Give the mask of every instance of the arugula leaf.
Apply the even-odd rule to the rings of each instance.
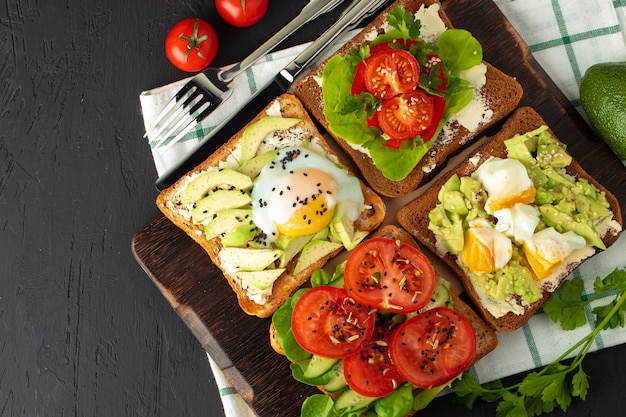
[[[544,304],[543,309],[544,313],[548,313],[554,322],[560,322],[563,330],[572,330],[587,323],[587,319],[584,309],[588,302],[582,299],[584,281],[579,278],[574,278],[576,279],[563,281],[558,288]]]

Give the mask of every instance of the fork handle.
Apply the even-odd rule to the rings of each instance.
[[[335,23],[317,39],[314,41],[288,64],[280,73],[283,79],[290,83],[299,75],[301,71],[305,68],[325,50],[345,29],[357,26],[361,21],[379,10],[388,0],[352,0],[350,4]]]
[[[275,48],[279,44],[304,24],[316,18],[321,14],[330,10],[339,4],[342,0],[311,0],[300,12],[295,18],[243,60],[229,68],[219,72],[218,76],[223,82],[228,83],[234,79],[238,75]]]

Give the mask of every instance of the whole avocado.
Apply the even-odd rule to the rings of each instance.
[[[598,63],[588,68],[580,83],[580,96],[582,107],[588,116],[591,123],[601,137],[621,159],[626,159],[626,62]]]

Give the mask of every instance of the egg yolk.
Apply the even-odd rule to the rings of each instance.
[[[494,261],[490,249],[477,238],[476,234],[471,231],[474,229],[468,229],[465,235],[465,241],[462,253],[462,259],[465,264],[472,273],[491,273],[494,269]]]
[[[287,221],[276,225],[278,232],[287,236],[298,236],[316,233],[328,225],[333,215],[335,206],[335,195],[337,191],[337,183],[331,175],[318,170],[294,171],[292,178],[298,178],[289,187],[292,192],[283,194],[294,210]]]
[[[512,257],[512,242],[503,234],[490,227],[479,227],[468,229],[465,234],[465,240],[463,249],[461,253],[462,259],[465,264],[472,273],[490,273],[505,266]]]
[[[489,199],[487,210],[488,212],[493,213],[498,210],[513,207],[516,203],[526,204],[530,203],[535,199],[536,190],[534,186],[532,186],[524,190],[520,193],[513,195],[509,195],[498,198]]]
[[[523,250],[527,260],[530,265],[533,272],[538,279],[543,279],[547,277],[554,269],[564,261],[562,259],[558,260],[549,260],[544,257],[540,252],[536,250],[530,245],[523,243]]]

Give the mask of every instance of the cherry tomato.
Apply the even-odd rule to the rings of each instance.
[[[189,72],[197,72],[205,69],[216,56],[218,47],[218,41],[217,36],[213,28],[206,22],[200,19],[194,18],[187,18],[174,25],[166,37],[165,44],[165,49],[166,55],[172,64],[181,70]]]
[[[404,379],[392,362],[389,349],[389,344],[392,332],[389,324],[383,324],[376,327],[370,340],[367,341],[358,353],[347,357],[343,360],[344,375],[349,386],[355,391],[361,395],[371,397],[381,397],[389,394],[395,390]]]
[[[365,72],[364,77],[366,86],[368,91],[377,98],[382,99],[387,99],[402,93],[406,93],[415,89],[419,82],[419,75],[420,69],[419,64],[413,55],[409,52],[405,50],[394,50],[391,52],[381,53],[371,56],[365,60]]]
[[[407,313],[417,311],[427,304],[433,294],[435,286],[435,276],[433,267],[425,255],[415,248],[402,242],[387,238],[378,237],[367,240],[355,248],[348,257],[344,273],[344,285],[349,295],[364,304],[368,304],[375,308],[398,313]]]
[[[365,82],[365,78],[366,60],[358,62],[356,69],[355,76],[352,84],[351,91],[351,95],[359,94],[365,91],[368,91]],[[384,53],[390,53],[395,50],[387,43],[380,43],[370,47],[370,54],[368,58]]]
[[[222,18],[233,26],[242,27],[248,27],[260,21],[266,13],[269,5],[269,0],[215,0],[216,9]]]
[[[430,388],[444,384],[458,376],[470,365],[476,350],[476,338],[471,324],[464,316],[455,310],[445,307],[438,307],[420,314],[408,320],[395,329],[390,341],[390,349],[392,360],[399,371],[407,381],[421,388]]]
[[[299,345],[309,352],[321,356],[333,358],[342,358],[354,353],[363,341],[369,339],[373,332],[375,323],[375,318],[369,307],[359,303],[349,296],[345,289],[327,286],[318,286],[309,290],[301,296],[294,307],[292,318],[292,332]]]
[[[434,122],[434,99],[421,90],[415,90],[415,91],[397,96],[387,100],[384,100],[377,115],[381,129],[389,136],[394,139],[401,140],[409,139],[421,134]]]

